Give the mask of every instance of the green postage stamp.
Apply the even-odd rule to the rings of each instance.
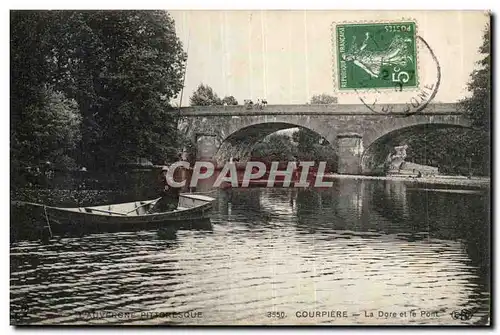
[[[418,87],[416,35],[416,27],[415,22],[403,22],[356,24],[338,24],[334,32],[336,40],[338,88],[342,90],[384,88],[396,88],[400,89]]]

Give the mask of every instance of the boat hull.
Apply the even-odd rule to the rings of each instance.
[[[76,208],[65,208],[37,205],[39,213],[41,217],[39,228],[43,228],[52,234],[79,232],[107,232],[124,231],[146,229],[156,229],[167,226],[178,226],[187,225],[192,226],[208,218],[210,212],[212,208],[212,198],[201,196],[187,194],[180,196],[178,207],[175,211],[148,214],[148,209],[154,205],[154,201],[138,202],[111,205]],[[138,206],[143,206],[137,212],[133,211],[127,215],[122,214],[120,215],[116,214],[118,209],[122,209],[125,214],[129,208],[133,209]],[[106,208],[110,208],[110,212],[106,213]]]

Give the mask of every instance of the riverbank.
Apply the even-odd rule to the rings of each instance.
[[[375,176],[357,175],[335,174],[325,174],[323,179],[356,179],[379,180],[385,180],[402,181],[412,183],[418,183],[446,185],[467,186],[489,188],[491,184],[491,179],[488,177],[475,177],[469,178],[462,176],[454,176],[440,175],[432,177],[422,177],[418,178],[406,176]]]

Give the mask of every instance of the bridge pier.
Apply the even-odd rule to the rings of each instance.
[[[361,173],[361,159],[363,152],[363,145],[362,136],[356,133],[345,133],[337,135],[338,151],[338,174],[349,174],[356,175]]]

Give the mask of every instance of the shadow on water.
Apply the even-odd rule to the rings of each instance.
[[[410,242],[430,237],[439,239],[468,240],[483,241],[489,234],[489,198],[487,193],[481,192],[467,194],[440,192],[410,191],[404,183],[387,181],[337,180],[332,188],[324,189],[288,189],[284,188],[272,189],[261,188],[245,189],[221,190],[214,207],[219,215],[240,216],[249,220],[257,218],[272,218],[278,215],[288,214],[294,216],[297,226],[311,234],[317,231],[345,230],[386,234],[398,234]]]
[[[214,206],[216,210],[215,216],[221,218],[225,221],[238,221],[250,226],[259,225],[263,225],[270,222],[273,213],[266,209],[266,207],[262,205],[262,195],[265,189],[257,188],[250,188],[245,190],[233,189],[223,189],[219,190]]]

